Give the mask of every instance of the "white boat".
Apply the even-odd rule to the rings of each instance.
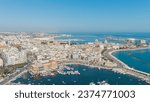
[[[94,84],[96,83],[92,82],[88,85],[96,85]]]
[[[75,83],[78,82],[74,80],[73,82]]]
[[[63,81],[62,82],[63,84],[67,84]]]
[[[102,82],[96,82],[100,85],[110,85],[105,81],[100,81]]]
[[[48,79],[48,81],[51,81],[51,79]]]
[[[86,71],[86,69],[83,69],[83,71]]]

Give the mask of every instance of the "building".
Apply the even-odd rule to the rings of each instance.
[[[4,61],[4,65],[7,66],[11,65],[22,64],[27,62],[27,55],[25,50],[23,50],[19,51],[17,48],[13,47],[5,49],[4,48],[1,54]]]
[[[31,67],[29,71],[30,73],[34,75],[38,74],[43,75],[50,75],[54,72],[52,71],[56,71],[58,67],[58,62],[53,60],[51,60],[47,63],[43,63],[40,61],[35,62]]]
[[[141,45],[142,44],[146,44],[146,40],[140,40]]]
[[[0,67],[3,67],[3,61],[0,57]]]
[[[52,70],[50,71],[55,70],[58,68],[58,63],[56,61],[52,60],[47,63],[43,64],[44,69],[47,70]]]
[[[127,43],[135,43],[136,41],[136,39],[134,38],[128,38],[127,41]]]

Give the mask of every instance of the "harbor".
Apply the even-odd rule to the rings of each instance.
[[[93,82],[93,85],[127,85],[147,85],[149,84],[142,80],[141,80],[138,78],[125,74],[120,73],[105,69],[99,69],[95,67],[92,68],[88,66],[80,65],[74,64],[76,65],[70,64],[72,65],[67,65],[80,73],[80,75],[76,74],[70,74],[72,75],[65,74],[67,75],[59,74],[59,73],[54,76],[42,76],[37,79],[38,78],[32,78],[34,77],[30,74],[29,73],[24,76],[20,77],[19,77],[11,83],[17,83],[29,85],[91,85]]]
[[[73,43],[77,41],[73,41],[69,39],[67,40],[59,40],[56,38],[61,38],[60,34],[59,37],[55,35],[40,35],[40,38],[37,34],[32,36],[24,36],[28,42],[27,46],[26,43],[20,42],[19,41],[20,45],[16,45],[12,47],[3,47],[2,50],[2,59],[0,60],[1,64],[1,66],[5,68],[3,70],[2,68],[1,78],[2,84],[17,84],[13,82],[19,78],[20,78],[25,75],[24,74],[25,73],[29,73],[32,77],[30,78],[37,79],[41,77],[55,77],[59,75],[66,76],[82,76],[82,73],[78,70],[76,70],[72,67],[69,66],[73,65],[84,66],[90,68],[90,70],[95,70],[95,69],[99,71],[103,70],[107,70],[112,71],[110,72],[134,77],[142,81],[144,81],[150,84],[150,76],[147,72],[131,67],[120,59],[119,59],[111,54],[116,53],[120,51],[125,51],[142,50],[146,49],[150,47],[150,45],[145,39],[123,38],[117,38],[109,36],[104,38],[98,38],[91,42],[89,41],[82,43]],[[27,69],[23,69],[26,70],[22,73],[23,71],[20,69],[17,74],[13,75],[14,78],[11,78],[8,76],[14,73],[18,71],[16,70],[11,71],[11,69],[15,68],[13,66],[17,67],[21,63],[23,62],[29,64],[27,61],[30,61],[31,66]],[[137,58],[130,53],[129,52],[128,56],[147,65],[149,66],[149,63],[144,61],[141,59]],[[18,58],[18,59],[15,63],[15,59],[13,64],[6,60],[10,58],[6,56],[9,55],[13,57],[11,58]],[[13,35],[11,35],[18,39],[14,39],[18,41],[19,36]],[[65,37],[70,37],[74,39],[72,35],[67,36],[65,33]],[[21,46],[23,46],[23,51],[21,51],[20,47]],[[4,81],[2,80],[5,80],[10,83],[3,83]],[[67,84],[64,80],[60,81],[66,84]],[[25,83],[18,82],[17,83],[18,84],[23,84]],[[74,80],[73,82],[75,83],[78,81]],[[25,56],[23,58],[19,57],[21,56]],[[92,38],[96,38],[93,35]],[[85,68],[83,71],[86,72]],[[28,40],[30,38],[32,40]],[[102,80],[100,81],[104,81],[106,80]],[[23,40],[25,39],[20,39]],[[119,42],[121,43],[116,43]],[[12,60],[14,59],[9,59]],[[9,80],[6,79],[8,78]],[[33,83],[28,83],[31,84]]]
[[[68,76],[77,75],[81,75],[81,74],[78,70],[74,70],[74,68],[69,66],[74,65],[85,66],[91,69],[98,69],[99,71],[104,70],[109,70],[114,72],[117,73],[125,75],[129,75],[135,77],[144,81],[146,81],[146,83],[150,84],[150,74],[148,73],[143,72],[132,68],[127,65],[128,64],[123,63],[123,62],[112,55],[114,52],[125,51],[130,51],[130,49],[123,49],[124,50],[108,50],[103,53],[103,57],[104,56],[109,59],[115,63],[117,63],[117,67],[110,67],[102,66],[98,63],[89,63],[88,61],[78,60],[68,60],[58,61],[60,66],[59,67],[56,71],[55,73],[43,74],[39,76],[41,76],[46,77],[47,75],[50,76],[57,76],[57,74],[64,75],[62,76],[70,75]],[[33,65],[30,65],[30,67],[28,65],[28,69],[25,70],[21,72],[17,75],[5,83],[3,84],[8,84],[17,85],[22,84],[24,83],[18,82],[19,83],[14,83],[15,80],[21,77],[22,77],[23,74],[30,72],[30,68]],[[106,81],[102,82],[104,81],[100,82],[97,82],[97,84],[102,85],[108,85],[108,83],[103,83]],[[140,50],[149,49],[147,48],[142,48],[138,49],[131,49],[132,50]],[[89,85],[93,85],[96,84],[92,82],[90,83],[89,84]],[[52,66],[56,65],[55,64],[53,60],[52,62]],[[62,81],[62,84],[66,84],[66,82]],[[76,83],[75,79],[73,82]],[[84,68],[83,71],[86,71]],[[32,72],[31,74],[33,74],[32,76],[34,75]],[[50,81],[49,79],[48,81]]]
[[[143,72],[132,68],[128,66],[128,65],[124,63],[120,60],[113,56],[112,53],[122,51],[126,51],[124,50],[108,50],[107,52],[106,50],[104,54],[103,52],[103,55],[111,60],[116,63],[118,67],[107,67],[101,66],[97,63],[91,64],[87,61],[79,60],[69,60],[59,61],[60,66],[59,67],[57,70],[57,72],[53,75],[52,73],[48,75],[53,76],[57,76],[57,74],[64,75],[64,76],[67,75],[71,76],[72,75],[81,75],[81,74],[78,70],[74,70],[74,68],[69,66],[72,65],[86,66],[91,69],[98,69],[99,71],[104,70],[108,70],[125,75],[129,75],[135,77],[144,81],[146,81],[146,83],[150,84],[150,74],[148,73]],[[138,49],[131,49],[132,50],[138,50],[142,49],[140,50],[149,49],[147,48],[142,48]],[[19,76],[15,77],[16,79],[22,76]],[[65,84],[67,84],[63,81],[61,81]],[[41,76],[45,76],[47,75],[43,75]],[[82,70],[85,71],[85,70],[86,69]],[[129,50],[130,50],[130,49],[126,49]],[[15,79],[11,80],[12,81]],[[11,83],[14,84],[16,83]],[[17,83],[20,84],[22,83]],[[76,82],[75,80],[74,82]]]

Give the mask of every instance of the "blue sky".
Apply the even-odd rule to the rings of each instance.
[[[150,0],[0,0],[0,31],[21,31],[52,32],[150,32]]]

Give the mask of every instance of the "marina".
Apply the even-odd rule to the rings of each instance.
[[[113,58],[112,60],[119,62],[119,63],[121,66],[121,68],[117,67],[119,68],[111,68],[99,66],[93,65],[88,65],[88,63],[87,62],[79,61],[63,61],[64,64],[65,62],[65,66],[61,66],[60,69],[62,70],[58,70],[58,75],[62,75],[66,76],[67,75],[72,76],[77,75],[81,75],[80,71],[76,70],[75,71],[73,67],[72,66],[72,65],[79,66],[84,66],[90,68],[90,70],[95,70],[95,69],[99,71],[104,70],[109,70],[113,72],[113,73],[117,73],[120,74],[134,77],[138,78],[138,82],[140,78],[141,80],[145,81],[148,84],[150,84],[150,74],[134,69],[130,67],[124,63],[120,60],[113,56],[112,53],[116,52],[114,51],[108,51],[107,53],[109,54],[106,54],[110,56],[109,57]],[[107,81],[102,80],[104,81],[96,82],[97,83],[96,84],[101,85],[109,85],[109,83],[104,83]],[[83,67],[82,72],[86,72],[87,70],[88,69],[84,68]],[[72,82],[75,84],[77,84],[77,81],[75,80]],[[62,81],[62,84],[68,84],[64,81]],[[93,82],[88,83],[91,85],[92,83],[92,85],[95,84],[95,83]],[[52,79],[48,79],[48,82],[52,81],[50,80]],[[118,78],[119,79],[121,79],[120,75]],[[134,79],[130,79],[131,82]],[[140,50],[144,50],[146,49],[142,49]],[[33,83],[32,83],[30,84],[35,84]],[[39,82],[38,85],[40,84]],[[118,50],[117,52],[119,52]],[[54,84],[56,84],[55,82]],[[57,77],[57,74],[56,75]],[[20,82],[19,83],[20,85]]]
[[[99,35],[92,35],[91,39],[90,37],[84,39],[85,43],[82,43],[83,39],[80,43],[73,43],[79,41],[71,41],[70,38],[74,39],[73,35],[66,36],[67,35],[66,33],[65,37],[69,37],[69,39],[63,40],[56,40],[55,37],[58,38],[54,35],[49,36],[47,35],[43,35],[42,37],[34,36],[30,38],[34,40],[29,40],[30,46],[26,45],[24,46],[29,55],[28,58],[26,55],[26,60],[22,59],[24,58],[19,58],[23,60],[21,61],[30,61],[31,66],[28,68],[24,74],[19,71],[18,75],[16,75],[12,78],[1,80],[2,85],[3,84],[24,84],[33,85],[31,84],[41,85],[41,83],[45,84],[43,80],[40,79],[49,77],[49,79],[46,79],[50,85],[52,80],[51,78],[54,78],[58,76],[70,76],[68,77],[76,76],[76,77],[84,75],[82,72],[86,73],[88,71],[87,68],[89,68],[89,70],[95,70],[99,71],[96,73],[98,73],[104,70],[110,71],[112,73],[116,73],[120,75],[136,78],[141,81],[145,82],[146,84],[150,84],[150,74],[148,73],[150,64],[148,60],[146,62],[145,60],[135,56],[136,52],[140,50],[140,54],[139,52],[138,55],[146,53],[145,52],[145,50],[150,48],[150,44],[145,39],[135,38],[124,38],[111,36],[107,35],[107,37],[103,35],[103,34],[98,37],[102,36],[104,37],[95,39]],[[13,55],[15,51],[21,54],[20,50],[14,47],[15,48],[2,49],[4,50],[2,54],[5,60],[6,55],[11,53],[11,57]],[[110,81],[104,80],[97,81],[99,80],[95,81],[89,80],[91,81],[86,82],[86,85],[93,84],[91,83],[98,85],[108,84],[112,85],[121,83],[120,82],[116,83],[106,83]],[[26,77],[32,77],[27,79],[28,83],[22,83],[22,81],[15,82],[23,76],[23,78],[25,73],[28,73]],[[127,56],[130,60],[129,64],[125,62],[123,58],[118,58],[118,56],[122,56],[127,50]],[[143,65],[148,67],[141,67],[143,66],[139,66],[145,70],[140,70],[135,66],[131,66],[132,60],[133,62],[138,61],[133,65],[139,65],[137,64],[139,63],[143,63]],[[83,70],[76,70],[76,68],[72,67],[72,65],[79,66],[77,67],[83,66],[85,67],[81,69]],[[65,80],[61,80],[59,84],[63,84],[67,85],[69,84]],[[69,81],[73,82],[71,84],[79,84],[77,79]],[[123,53],[117,56],[113,55],[118,53]],[[39,82],[37,81],[39,83],[34,83],[35,80],[39,80]],[[53,84],[57,85],[58,83],[54,82]],[[129,78],[130,81],[134,80],[131,78]],[[3,63],[3,59],[1,59],[2,65]],[[6,63],[7,65],[8,65],[13,63]],[[86,80],[86,78],[82,79],[81,77],[81,80]],[[118,79],[121,79],[121,76],[119,76]],[[150,55],[147,51],[146,54]],[[95,41],[92,41],[94,37]],[[16,54],[16,57],[20,56]],[[33,47],[35,49],[30,49]],[[4,74],[2,73],[2,78]],[[17,62],[15,63],[19,63],[21,62]],[[23,44],[22,41],[21,44]]]
[[[138,78],[128,75],[114,72],[110,70],[102,69],[99,70],[98,68],[91,68],[87,66],[81,65],[67,65],[70,67],[74,68],[74,70],[76,70],[80,72],[80,75],[73,75],[75,74],[70,75],[66,75],[58,74],[54,76],[48,76],[42,77],[42,76],[37,79],[35,79],[28,73],[25,75],[23,75],[27,77],[19,77],[11,83],[18,83],[18,82],[22,84],[41,85],[54,85],[52,84],[59,85],[89,85],[91,83],[95,83],[93,84],[97,85],[103,84],[110,85],[142,85],[140,84],[145,85],[149,84],[144,81],[138,79]]]

